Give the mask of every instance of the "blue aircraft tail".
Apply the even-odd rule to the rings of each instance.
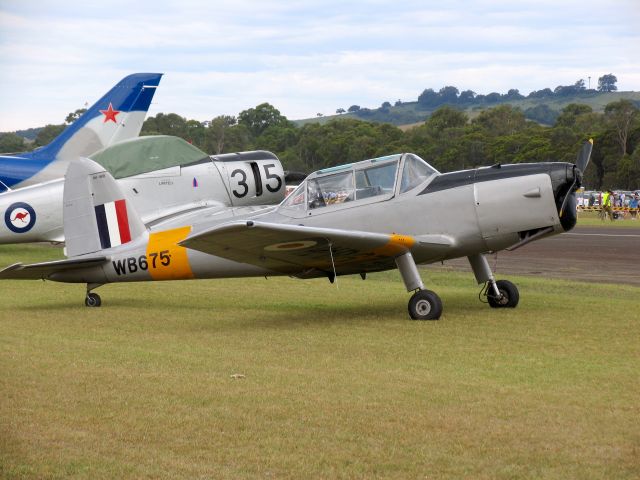
[[[62,177],[70,161],[79,156],[86,156],[115,143],[138,136],[156,89],[163,74],[155,73],[135,73],[124,78],[49,144],[32,152],[0,156],[0,191],[22,187]]]

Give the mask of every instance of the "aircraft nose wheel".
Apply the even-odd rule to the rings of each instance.
[[[496,280],[496,286],[501,295],[500,299],[491,294],[491,287],[487,295],[488,304],[493,308],[515,308],[519,301],[519,292],[516,286],[512,282],[505,280]]]
[[[90,307],[100,307],[101,305],[101,299],[99,295],[95,293],[89,292],[91,293],[87,293],[87,295],[85,299],[85,306]]]
[[[410,317],[414,320],[436,320],[440,318],[442,311],[442,303],[440,298],[435,292],[428,290],[417,290],[410,299],[408,306]]]

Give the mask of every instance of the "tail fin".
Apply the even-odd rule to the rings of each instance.
[[[63,223],[67,254],[70,257],[96,252],[131,242],[146,233],[146,228],[135,210],[111,175],[102,166],[91,160],[82,158],[72,162],[69,166],[65,180],[63,199]]]
[[[114,143],[139,136],[140,132],[153,96],[162,76],[158,73],[136,73],[124,78],[49,144],[34,151],[12,156],[3,156],[0,163],[0,181],[9,188],[17,188],[62,177],[66,170],[69,161],[79,156],[85,157]]]
[[[138,136],[156,89],[163,74],[155,73],[135,73],[124,78],[49,144],[38,151],[38,155],[44,153],[53,157],[72,158],[79,156],[87,156],[113,143]]]

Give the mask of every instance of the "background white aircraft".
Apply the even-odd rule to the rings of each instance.
[[[243,152],[210,156],[180,138],[167,136],[136,137],[122,142],[95,153],[92,157],[117,179],[119,185],[146,225],[174,215],[206,207],[223,208],[254,205],[274,205],[283,200],[285,193],[285,176],[279,159],[272,153],[264,151]],[[0,194],[0,212],[4,212],[4,222],[0,224],[0,244],[35,242],[64,242],[63,223],[63,202],[64,178],[54,180]]]

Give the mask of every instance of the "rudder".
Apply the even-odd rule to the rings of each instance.
[[[49,156],[57,156],[63,159],[74,158],[78,156],[87,156],[101,149],[120,141],[138,136],[156,89],[163,74],[155,73],[137,73],[125,77],[93,105],[79,118],[68,127],[52,142],[44,148]]]
[[[146,234],[146,228],[135,210],[111,175],[100,165],[90,159],[82,158],[72,162],[69,166],[65,179],[63,198],[63,224],[66,246],[67,256],[72,257],[96,252],[128,243]]]
[[[0,155],[0,191],[24,187],[62,177],[65,173],[69,162],[78,157],[85,157],[112,144],[138,136],[140,132],[153,96],[162,76],[158,73],[138,73],[125,77],[50,143],[34,151],[11,155]]]

